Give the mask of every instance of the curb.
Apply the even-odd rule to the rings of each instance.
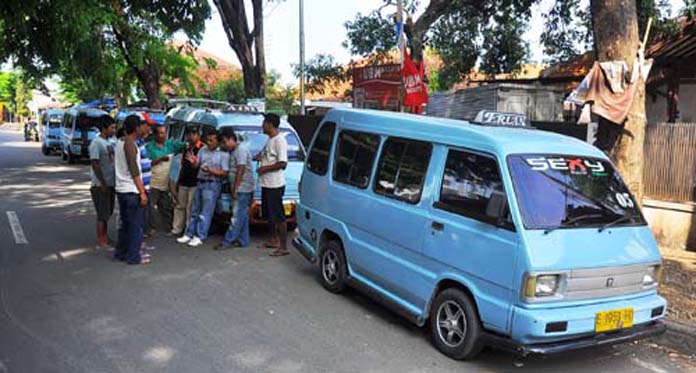
[[[689,325],[671,320],[665,320],[667,327],[666,333],[654,339],[654,341],[661,345],[668,347],[688,356],[696,356],[696,326]]]

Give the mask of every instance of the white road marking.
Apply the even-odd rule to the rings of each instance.
[[[17,244],[28,244],[28,242],[25,235],[18,217],[14,211],[8,211],[6,212],[9,223],[12,230],[16,245]]]

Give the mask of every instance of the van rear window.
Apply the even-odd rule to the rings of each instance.
[[[333,180],[364,189],[369,185],[370,177],[380,139],[379,135],[365,133],[361,132],[344,130],[340,134],[338,140],[333,175]]]

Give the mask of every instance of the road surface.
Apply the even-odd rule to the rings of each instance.
[[[617,372],[670,372],[694,369],[663,351],[643,343],[563,355],[545,359],[534,358],[518,361],[510,354],[487,349],[475,362],[452,361],[430,346],[427,333],[355,292],[339,296],[324,291],[315,279],[314,269],[296,253],[284,258],[269,258],[264,250],[253,248],[216,253],[210,244],[194,249],[179,245],[164,235],[151,240],[156,247],[151,266],[129,266],[110,260],[110,252],[94,250],[94,217],[88,189],[88,164],[67,165],[56,156],[44,157],[36,143],[25,143],[18,132],[0,131],[0,372],[440,372],[461,371],[484,372],[516,371]],[[116,237],[112,218],[111,237]],[[262,239],[256,231],[255,244]]]

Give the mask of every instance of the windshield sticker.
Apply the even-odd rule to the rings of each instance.
[[[525,158],[528,165],[535,171],[546,171],[550,169],[558,171],[567,171],[571,174],[578,175],[607,176],[606,170],[601,161],[581,158],[570,158],[556,157],[552,158],[542,157]]]
[[[616,193],[615,196],[617,202],[623,209],[630,208],[636,207],[629,193]]]

